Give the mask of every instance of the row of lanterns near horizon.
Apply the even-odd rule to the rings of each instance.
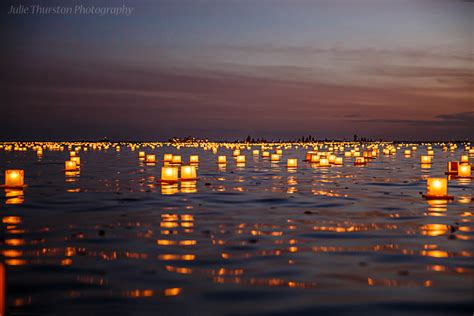
[[[354,158],[354,166],[364,166],[379,155],[380,147],[382,147],[382,153],[387,156],[395,155],[403,146],[390,143],[372,143],[365,145],[349,143],[351,149],[347,152],[348,143],[309,143],[299,143],[295,145],[291,143],[280,144],[268,143],[256,144],[261,147],[261,151],[257,149],[252,150],[253,156],[260,156],[265,159],[269,159],[273,163],[280,162],[284,149],[297,148],[302,147],[308,149],[312,147],[312,150],[307,151],[304,161],[309,163],[313,167],[320,167],[343,166],[343,157],[337,156],[335,152],[344,152],[344,158]],[[163,165],[161,169],[161,178],[158,182],[165,184],[172,184],[181,181],[193,181],[198,180],[196,167],[199,163],[199,155],[193,155],[189,156],[189,164],[183,164],[181,155],[166,153],[163,158]],[[133,151],[138,148],[147,147],[154,149],[168,145],[175,146],[178,150],[182,147],[201,147],[205,150],[212,150],[215,155],[219,147],[232,150],[232,155],[238,167],[245,167],[246,157],[240,150],[251,150],[250,144],[230,143],[216,143],[202,142],[198,143],[167,144],[163,143],[125,144]],[[80,150],[84,151],[93,150],[106,150],[112,147],[119,153],[122,147],[118,144],[112,146],[110,143],[79,143],[66,143],[70,154],[69,160],[65,161],[65,172],[67,176],[76,176],[80,171],[81,159],[77,154]],[[39,145],[35,143],[5,143],[0,145],[0,149],[7,151],[27,151],[29,147],[36,151],[38,157],[42,157],[44,149],[63,151],[65,146],[58,143],[46,143]],[[424,197],[428,199],[453,199],[447,193],[447,178],[427,178],[427,191]],[[462,155],[459,162],[455,161],[448,162],[446,174],[454,178],[471,179],[471,168],[468,155]],[[25,188],[23,170],[5,170],[5,188]],[[422,168],[429,168],[435,155],[431,144],[426,144],[426,155],[421,155],[420,162]],[[139,151],[138,156],[139,160],[149,165],[155,165],[157,161],[155,154],[148,154],[144,151]],[[404,149],[404,157],[410,157],[419,149],[417,145],[403,145],[411,148]],[[298,167],[298,162],[296,158],[288,158],[286,164],[289,169],[294,169]],[[224,167],[227,163],[227,155],[218,155],[216,163]],[[442,150],[454,152],[457,148],[456,144],[442,144]],[[474,155],[474,150],[469,144],[465,144],[465,151],[470,155]],[[325,147],[325,152],[320,150]]]

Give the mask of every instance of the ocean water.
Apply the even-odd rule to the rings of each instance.
[[[394,156],[380,156],[364,167],[355,167],[351,158],[346,158],[343,167],[318,168],[302,161],[306,152],[303,148],[284,150],[281,162],[273,163],[244,150],[247,160],[244,166],[237,166],[229,150],[219,149],[218,155],[228,155],[227,167],[218,167],[214,153],[196,148],[160,148],[146,152],[155,153],[160,161],[155,165],[146,165],[138,159],[138,152],[123,147],[119,153],[114,150],[79,152],[81,167],[79,174],[66,175],[63,169],[69,153],[46,151],[40,159],[35,152],[0,152],[0,172],[16,168],[24,169],[27,187],[21,192],[3,191],[0,196],[2,281],[5,287],[3,307],[8,315],[361,315],[470,315],[474,312],[473,201],[474,180],[449,180],[449,193],[455,197],[453,201],[427,201],[422,198],[428,176],[444,176],[447,161],[458,160],[464,151],[447,152],[435,147],[435,158],[430,168],[422,169],[419,163],[423,148],[406,158],[401,150]],[[180,153],[186,162],[191,154],[199,154],[198,181],[169,186],[158,183],[163,153]],[[286,158],[298,158],[298,168],[290,171],[286,166]]]

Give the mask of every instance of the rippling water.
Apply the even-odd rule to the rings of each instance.
[[[63,170],[69,152],[45,152],[41,159],[33,152],[0,152],[0,171],[9,168],[25,169],[27,187],[21,196],[11,192],[1,195],[1,245],[5,287],[5,307],[7,314],[29,315],[34,314],[84,315],[104,313],[116,315],[146,314],[155,315],[222,315],[369,314],[472,314],[474,286],[473,239],[473,180],[453,180],[449,182],[449,192],[456,197],[453,202],[428,202],[421,197],[427,176],[444,176],[447,160],[458,160],[463,151],[443,152],[437,147],[432,168],[420,169],[421,148],[408,159],[400,152],[395,156],[380,156],[365,167],[355,167],[352,159],[345,158],[344,167],[314,168],[303,161],[305,150],[284,150],[281,163],[274,163],[243,150],[247,157],[246,165],[237,167],[231,158],[231,152],[220,149],[218,154],[227,154],[229,162],[224,169],[216,165],[216,156],[206,150],[185,148],[178,151],[186,162],[189,154],[200,154],[199,181],[175,186],[162,186],[155,181],[160,178],[160,165],[148,166],[137,160],[138,153],[127,149],[80,152],[82,164],[79,175],[66,176]],[[300,165],[296,171],[287,170],[285,163],[288,157],[297,157]],[[178,153],[174,147],[154,150],[160,161],[164,153]]]

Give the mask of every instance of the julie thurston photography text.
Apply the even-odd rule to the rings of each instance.
[[[8,10],[8,15],[77,15],[118,16],[130,16],[133,12],[134,8],[126,5],[114,6],[101,6],[83,5],[63,6],[65,5],[57,6],[47,6],[39,4],[29,5],[24,5],[21,4],[17,5],[11,5]]]

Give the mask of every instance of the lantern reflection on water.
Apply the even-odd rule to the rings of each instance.
[[[197,182],[192,180],[188,181],[185,181],[181,183],[181,192],[184,193],[196,193],[197,191]]]
[[[5,204],[22,204],[24,201],[24,192],[22,188],[15,188],[9,189],[11,188],[6,188],[5,191],[5,198],[6,196]]]
[[[5,173],[5,187],[8,188],[20,188],[24,187],[24,170],[6,170]]]
[[[365,158],[363,157],[356,157],[354,164],[355,165],[366,165],[366,163],[367,163]]]

